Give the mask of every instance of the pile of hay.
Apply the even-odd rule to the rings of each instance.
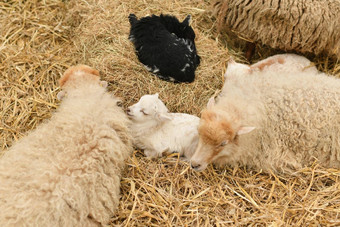
[[[57,81],[68,66],[80,63],[87,64],[94,67],[100,71],[103,79],[109,82],[109,91],[123,99],[125,107],[135,102],[144,94],[158,92],[171,111],[185,112],[198,115],[211,95],[222,86],[226,62],[231,55],[243,61],[242,52],[235,46],[229,44],[228,37],[216,33],[215,20],[210,9],[210,1],[201,0],[163,1],[147,1],[71,0],[28,0],[0,1],[0,146],[3,151],[48,117],[58,105],[56,98],[59,89]],[[277,176],[273,174],[265,174],[246,169],[233,169],[217,170],[210,166],[205,172],[199,173],[193,172],[187,163],[179,161],[175,155],[156,160],[149,160],[139,151],[135,151],[129,162],[122,181],[122,195],[118,212],[112,219],[112,225],[129,226],[211,226],[240,225],[270,225],[274,226],[289,225],[295,226],[318,225],[336,226],[340,224],[340,170],[320,168],[317,164],[302,170],[297,176]],[[193,19],[192,25],[197,35],[196,43],[199,54],[202,58],[201,64],[196,72],[196,81],[191,84],[174,84],[162,81],[149,73],[137,60],[132,44],[128,41],[129,25],[127,18],[130,12],[140,17],[150,14],[166,13],[176,15],[181,21],[190,13]],[[340,76],[340,64],[329,60],[327,56],[312,59],[320,69],[336,76]],[[260,59],[273,53],[261,48],[256,56]]]

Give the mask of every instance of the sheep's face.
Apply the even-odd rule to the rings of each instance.
[[[153,95],[144,95],[139,101],[139,102],[127,108],[127,114],[131,120],[142,123],[147,121],[154,120],[160,121],[168,119],[167,112],[168,114],[168,110],[167,108],[162,101],[158,98],[158,94],[157,93]]]
[[[197,171],[201,171],[205,169],[207,165],[219,157],[223,153],[228,153],[227,145],[232,142],[236,141],[236,135],[229,122],[224,120],[220,120],[216,113],[206,110],[201,113],[202,114],[199,127],[198,126],[199,137],[199,141],[198,146],[191,160],[191,165],[193,169]],[[223,152],[221,151],[226,150]]]
[[[243,64],[235,62],[232,58],[228,61],[228,66],[226,72],[224,76],[226,78],[232,77],[236,75],[250,75],[252,72],[252,70],[250,66]]]
[[[69,84],[76,87],[77,85],[76,81],[79,80],[85,81],[85,80],[93,82],[99,82],[99,72],[96,70],[86,65],[79,65],[71,67],[65,71],[63,75],[60,79],[59,82],[61,87],[63,87]]]
[[[230,122],[226,119],[213,111],[205,110],[202,114],[198,130],[199,134],[199,141],[198,146],[191,160],[191,166],[194,170],[198,171],[202,171],[206,168],[208,164],[215,161],[220,158],[227,158],[232,156],[235,149],[234,149],[238,144],[238,136],[252,131],[255,127],[239,127],[234,124]]]

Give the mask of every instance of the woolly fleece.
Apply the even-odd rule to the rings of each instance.
[[[0,161],[0,226],[95,226],[107,224],[117,207],[119,199],[121,170],[124,166],[124,161],[129,155],[132,150],[131,140],[128,128],[129,121],[123,111],[117,105],[118,99],[109,95],[99,81],[98,72],[87,66],[76,66],[67,70],[60,81],[66,94],[60,106],[51,119],[36,128],[5,152]]]
[[[279,49],[286,51],[296,51],[302,53],[313,53],[317,55],[323,53],[334,56],[340,60],[340,0],[282,0],[269,0],[265,1],[261,0],[218,0],[214,2],[214,13],[217,18],[218,29],[226,30],[229,34],[233,34],[251,42],[257,42]]]

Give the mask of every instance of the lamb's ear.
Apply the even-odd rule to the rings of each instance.
[[[164,121],[171,120],[171,117],[166,114],[162,113],[157,113],[156,117],[157,115],[157,117],[160,121]]]
[[[215,97],[214,96],[212,97],[208,100],[207,106],[207,109],[211,109],[215,104]]]
[[[183,20],[182,24],[185,24],[183,25],[189,26],[191,22],[191,15],[189,15]]]
[[[238,130],[237,135],[241,135],[249,133],[255,129],[257,127],[242,127]]]
[[[154,96],[156,96],[156,98],[159,98],[159,93],[155,93]]]

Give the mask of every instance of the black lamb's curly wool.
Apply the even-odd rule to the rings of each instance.
[[[187,16],[183,22],[180,22],[176,17],[168,15],[163,15],[157,16],[155,15],[144,17],[138,20],[134,14],[130,14],[129,19],[131,26],[129,38],[135,46],[137,56],[140,62],[143,63],[148,70],[164,80],[175,82],[193,82],[195,78],[195,71],[200,62],[200,57],[198,56],[194,40],[195,38],[195,34],[189,23],[191,16]]]

